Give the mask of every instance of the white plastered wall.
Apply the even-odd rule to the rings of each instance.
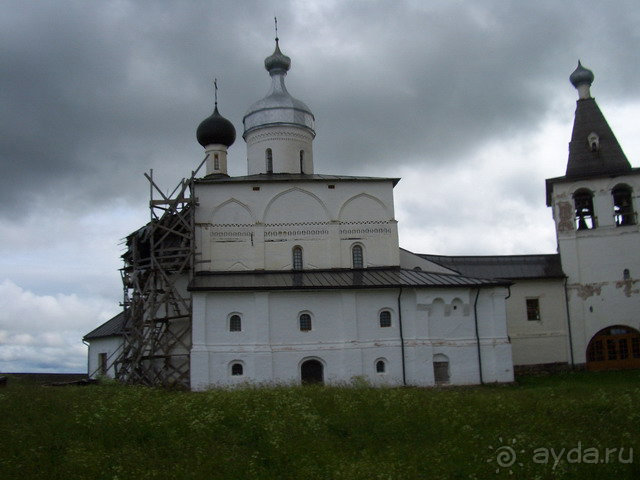
[[[403,360],[401,347],[398,308],[399,289],[343,290],[299,292],[276,291],[268,292],[194,292],[193,347],[191,357],[191,386],[198,391],[209,387],[245,383],[300,383],[300,364],[306,359],[319,359],[324,366],[324,380],[329,383],[349,383],[357,376],[377,385],[401,385]],[[473,306],[476,290],[458,289],[404,289],[401,300],[404,341],[404,362],[407,385],[434,385],[433,359],[436,354],[446,355],[450,362],[451,384],[474,384],[479,382],[478,355]],[[504,382],[513,380],[511,348],[506,335],[504,303],[505,288],[482,289],[477,304],[484,382]],[[300,312],[312,315],[312,331],[300,332],[298,321]],[[229,332],[229,316],[236,313],[242,317],[242,332]],[[378,316],[383,309],[391,313],[391,327],[380,327]],[[243,376],[231,376],[231,365],[235,362],[243,364]],[[384,374],[376,372],[375,363],[382,359],[387,364]]]
[[[99,368],[99,355],[104,352],[107,356],[107,364],[108,368],[106,374],[108,377],[115,378],[115,372],[113,363],[121,352],[123,341],[123,336],[109,336],[107,337],[96,338],[89,341],[88,356],[88,373],[93,379],[100,375]]]
[[[563,269],[568,277],[568,293],[575,363],[586,362],[586,351],[589,341],[600,330],[611,325],[625,325],[640,330],[640,256],[637,249],[640,244],[640,231],[638,225],[615,226],[611,191],[617,184],[626,184],[633,189],[632,199],[635,213],[639,209],[640,173],[615,177],[596,178],[574,182],[570,181],[554,183],[552,205]],[[574,220],[573,193],[580,188],[586,188],[593,192],[594,213],[597,219],[597,229],[575,231]],[[629,271],[630,278],[624,279],[625,268]]]
[[[378,181],[318,181],[197,184],[196,189],[199,205],[196,214],[196,239],[199,262],[196,269],[216,271],[249,270],[290,270],[292,266],[292,250],[295,245],[303,248],[304,269],[352,268],[351,248],[355,243],[363,246],[365,267],[399,266],[397,222],[394,217],[393,184],[391,180],[382,179]]]

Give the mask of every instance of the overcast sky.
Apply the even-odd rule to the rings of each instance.
[[[554,227],[544,196],[544,179],[564,174],[577,93],[567,79],[579,60],[596,74],[592,91],[633,166],[639,166],[640,70],[640,8],[637,1],[373,1],[116,1],[108,2],[3,0],[0,9],[0,371],[85,371],[87,358],[81,336],[118,312],[122,293],[119,272],[120,239],[148,220],[148,185],[142,174],[150,169],[168,190],[198,165],[204,155],[195,138],[196,126],[213,111],[212,79],[218,77],[220,112],[235,124],[239,136],[229,155],[231,175],[246,175],[246,150],[241,136],[242,116],[250,104],[267,94],[270,82],[262,62],[274,49],[273,15],[278,15],[281,48],[293,61],[286,83],[291,94],[308,104],[316,116],[315,173],[403,177],[394,192],[401,246],[425,254],[514,254],[555,252]]]

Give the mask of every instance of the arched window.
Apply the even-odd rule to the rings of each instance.
[[[636,223],[635,218],[635,213],[633,209],[632,198],[632,189],[627,185],[622,184],[615,186],[612,192],[614,207],[614,217],[616,226],[634,225]]]
[[[242,376],[243,374],[243,365],[240,363],[233,363],[231,369],[231,375],[234,376]]]
[[[593,196],[592,192],[586,189],[580,189],[574,193],[575,214],[576,226],[577,230],[587,230],[596,228],[595,218],[593,204]]]
[[[312,331],[312,326],[311,317],[308,313],[304,313],[299,315],[299,323],[300,331]]]
[[[215,170],[219,170],[220,169],[219,158],[219,154],[215,153],[214,156],[214,168]]]
[[[389,311],[385,310],[382,310],[379,315],[379,319],[380,327],[384,327],[383,328],[392,326],[391,325],[391,315]]]
[[[304,150],[300,150],[299,155],[300,169],[300,173],[304,173]]]
[[[302,248],[299,246],[295,246],[292,251],[292,260],[293,270],[302,270],[303,268],[303,255]]]
[[[266,173],[273,173],[273,161],[272,150],[271,148],[267,148],[265,153],[266,159]]]
[[[354,245],[352,248],[352,260],[353,268],[356,269],[360,269],[364,267],[363,256],[363,250],[361,245]]]
[[[384,360],[378,360],[376,363],[376,372],[379,373],[385,373],[386,369],[386,365]]]
[[[241,331],[241,318],[239,315],[235,314],[230,317],[229,322],[229,330],[232,332],[237,332]]]

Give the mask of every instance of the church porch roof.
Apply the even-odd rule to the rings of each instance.
[[[119,313],[106,322],[99,326],[95,329],[88,333],[83,338],[83,340],[88,340],[112,336],[123,336],[128,317],[125,310]]]
[[[463,275],[475,276],[486,278],[515,280],[520,279],[565,278],[562,268],[559,254],[549,254],[490,256],[453,256],[418,254],[420,257],[457,272]]]
[[[502,286],[507,286],[511,283],[507,281],[467,277],[462,275],[442,274],[403,269],[396,267],[383,267],[363,269],[341,269],[290,271],[251,271],[229,272],[202,272],[195,276],[189,286],[189,291],[229,291],[252,290],[313,290],[336,289],[368,289],[412,287],[417,288],[460,288]]]

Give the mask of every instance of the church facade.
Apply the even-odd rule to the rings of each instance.
[[[547,180],[547,195],[557,227],[559,250],[558,254],[478,257],[417,254],[400,249],[392,189],[400,179],[316,174],[313,155],[314,117],[309,107],[289,94],[284,81],[292,61],[280,51],[277,38],[275,52],[264,61],[272,81],[269,93],[250,107],[243,120],[248,176],[230,177],[227,173],[227,149],[235,142],[235,127],[216,110],[198,126],[197,136],[207,155],[205,175],[194,182],[193,193],[197,201],[193,223],[196,259],[186,289],[192,300],[189,354],[189,387],[195,390],[245,383],[265,384],[310,382],[347,383],[358,377],[377,385],[410,385],[469,384],[513,381],[514,366],[587,365],[597,368],[628,368],[640,361],[640,296],[633,276],[640,270],[638,250],[639,233],[635,215],[640,175],[628,162],[588,90],[594,75],[580,66],[570,78],[580,93],[566,177]],[[89,333],[89,373],[116,374],[106,360],[117,354],[119,334],[127,328],[126,315],[122,314]]]

